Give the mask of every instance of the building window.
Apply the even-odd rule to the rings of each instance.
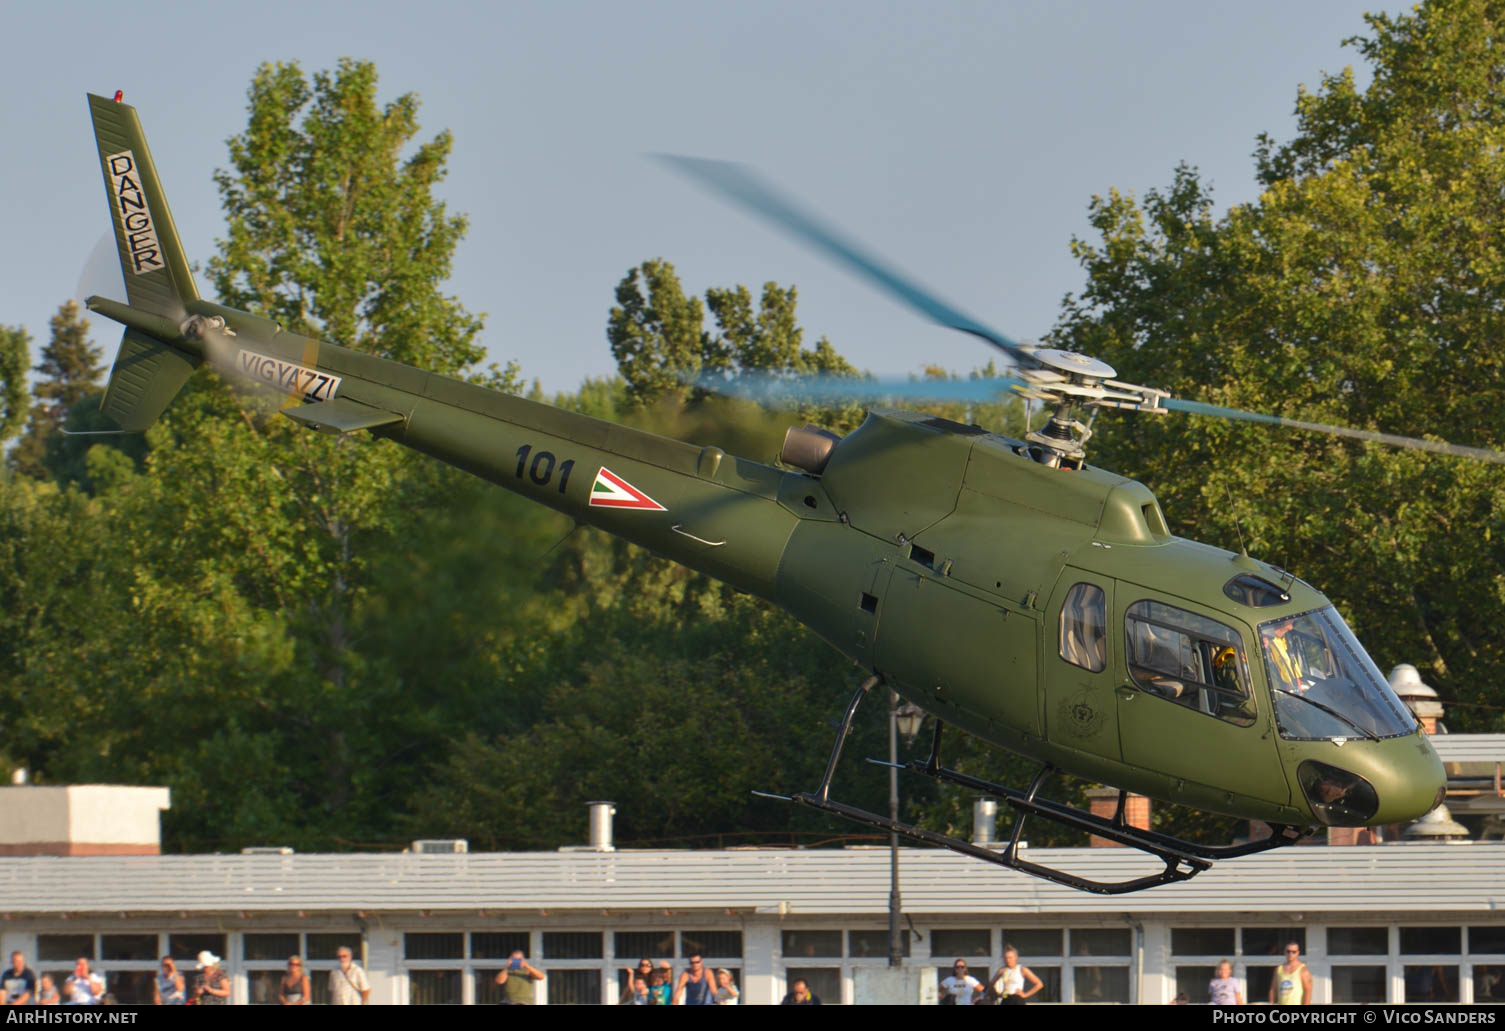
[[[71,964],[80,956],[93,960],[97,959],[94,934],[48,934],[37,936],[37,959],[42,962],[63,962]]]
[[[329,1004],[331,972],[338,968],[337,951],[342,946],[349,948],[358,963],[363,961],[363,940],[359,934],[304,934],[297,932],[257,932],[242,935],[242,958],[248,981],[249,1002],[254,1005],[280,1005],[281,981],[287,970],[287,961],[293,956],[300,956],[310,984],[310,1003],[315,1005]],[[191,988],[193,971],[192,964],[180,967],[185,976],[185,984]]]
[[[1407,1003],[1455,1003],[1459,1001],[1459,967],[1451,964],[1409,964],[1404,967],[1405,994],[1403,1001]]]
[[[1328,946],[1327,951],[1329,955],[1389,955],[1389,935],[1387,927],[1329,927],[1328,932]]]
[[[599,959],[603,957],[603,932],[578,933],[574,932],[543,932],[543,956],[547,959]]]
[[[1074,999],[1075,1003],[1130,1003],[1129,982],[1129,968],[1125,966],[1075,966],[1073,971]]]
[[[1400,949],[1403,954],[1414,955],[1460,955],[1462,936],[1460,927],[1442,927],[1432,926],[1406,927],[1399,928],[1400,934]]]
[[[404,938],[404,960],[446,960],[464,958],[464,936],[460,933],[405,933]]]
[[[890,941],[888,929],[881,930],[848,930],[848,957],[853,958],[888,958]],[[901,939],[901,955],[907,958],[910,954],[910,932],[903,929],[900,933]]]
[[[1070,943],[1073,956],[1113,956],[1126,957],[1131,954],[1130,930],[1126,929],[1075,929],[1071,931]]]
[[[100,957],[102,961],[144,961],[155,965],[160,960],[157,953],[158,937],[156,933],[135,934],[106,934],[101,936],[100,947]]]
[[[530,943],[530,934],[526,932],[495,933],[491,932],[472,932],[470,936],[471,958],[480,959],[509,959],[514,951],[521,951],[525,959],[529,957]]]
[[[1216,976],[1216,966],[1210,965],[1176,966],[1176,994],[1178,998],[1183,996],[1188,1003],[1201,1005],[1210,1001],[1210,983]]]
[[[742,931],[700,931],[686,930],[681,933],[681,958],[687,958],[694,955],[700,955],[704,958],[713,956],[731,958],[742,958],[743,954]]]
[[[786,959],[793,958],[833,957],[839,959],[842,955],[842,932],[838,930],[787,930],[782,932],[782,954]]]
[[[1063,955],[1063,932],[1059,929],[1003,929],[1001,939],[1005,949],[1012,945],[1019,953],[1022,965],[1030,965],[1027,960],[1032,956],[1048,956],[1053,957]]]
[[[1361,966],[1333,966],[1330,973],[1333,1003],[1346,1004],[1383,1003],[1387,1001],[1387,986],[1388,978],[1386,967],[1382,965],[1365,965]]]
[[[550,969],[546,971],[547,977],[547,997],[549,1005],[599,1005],[602,1001],[602,976],[600,970],[588,969]]]
[[[1306,949],[1306,932],[1304,927],[1287,927],[1246,927],[1242,929],[1242,953],[1245,957],[1264,956],[1271,957],[1273,962],[1278,965],[1283,959],[1285,945],[1294,941],[1305,953]]]
[[[661,931],[631,932],[615,932],[614,937],[614,953],[619,966],[631,966],[638,958],[646,958],[655,961],[675,955],[675,933],[672,929]]]
[[[438,970],[425,969],[409,971],[409,1002],[413,1005],[459,1005],[462,1001],[462,972],[458,970]]]
[[[1473,968],[1473,1001],[1477,1004],[1492,1004],[1505,1003],[1505,965],[1495,964],[1482,964],[1474,963]]]
[[[991,932],[987,929],[936,929],[931,932],[931,954],[934,959],[947,960],[957,957],[989,957],[991,952]]]
[[[804,980],[812,993],[820,999],[823,1005],[842,1004],[841,968],[835,967],[791,967],[786,970],[786,991],[792,992],[794,983],[798,980]]]
[[[1021,966],[1027,966],[1041,981],[1043,986],[1041,991],[1030,997],[1030,1001],[1042,1003],[1057,1003],[1062,1001],[1061,989],[1062,981],[1062,968],[1058,966],[1042,966],[1026,963],[1021,960]]]
[[[1232,956],[1235,950],[1235,931],[1231,928],[1173,928],[1171,933],[1172,941],[1172,954],[1180,956]]]
[[[1471,926],[1468,930],[1469,949],[1472,954],[1505,954],[1505,926]]]

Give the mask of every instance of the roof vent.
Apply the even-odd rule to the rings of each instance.
[[[461,854],[468,853],[468,840],[463,838],[452,838],[448,839],[423,839],[415,840],[411,843],[410,852],[420,854]]]

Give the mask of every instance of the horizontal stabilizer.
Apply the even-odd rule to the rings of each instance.
[[[329,400],[284,409],[282,413],[302,425],[321,432],[343,434],[404,422],[404,415],[373,407],[342,396]]]
[[[141,432],[149,428],[167,407],[199,364],[199,360],[134,329],[126,329],[99,408],[126,432]]]

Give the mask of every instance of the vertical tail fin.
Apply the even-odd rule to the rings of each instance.
[[[123,103],[91,94],[88,99],[129,304],[177,322],[185,317],[185,304],[199,297],[135,109]]]
[[[199,297],[135,109],[120,102],[91,94],[88,99],[129,305],[179,324],[187,316],[186,305]],[[144,431],[158,418],[200,362],[198,357],[186,354],[144,332],[129,328],[124,335],[100,407],[126,431]]]

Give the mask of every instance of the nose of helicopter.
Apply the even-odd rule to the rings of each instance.
[[[1424,733],[1419,733],[1376,741],[1349,741],[1304,754],[1297,768],[1297,781],[1311,811],[1319,822],[1334,826],[1370,826],[1408,822],[1422,817],[1443,800],[1447,776],[1440,760]]]
[[[1425,734],[1420,732],[1411,736],[1369,743],[1376,747],[1373,783],[1379,796],[1379,809],[1368,823],[1375,825],[1409,822],[1425,815],[1443,801],[1446,785],[1446,772],[1440,759]]]

